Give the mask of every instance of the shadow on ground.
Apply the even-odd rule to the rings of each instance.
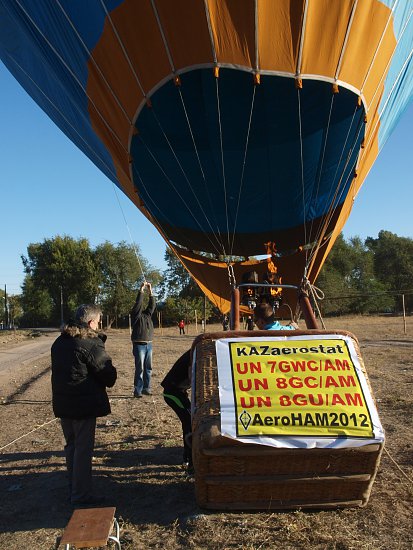
[[[126,521],[137,525],[155,523],[159,525],[167,525],[178,519],[182,520],[200,512],[195,500],[193,479],[189,478],[179,463],[182,448],[162,448],[132,449],[112,451],[107,456],[105,448],[98,447],[95,453],[94,482],[96,493],[105,495],[107,500],[104,505],[117,507],[116,515]],[[44,528],[64,528],[73,511],[68,499],[67,482],[64,464],[64,456],[61,451],[51,452],[35,452],[29,453],[13,453],[0,455],[0,493],[3,497],[0,506],[0,532],[8,532],[12,524],[14,532]]]

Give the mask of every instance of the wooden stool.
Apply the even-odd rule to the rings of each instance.
[[[60,545],[66,544],[65,549],[70,550],[70,546],[73,545],[77,548],[99,547],[107,545],[109,540],[114,541],[118,550],[121,550],[121,545],[119,537],[120,532],[119,525],[115,517],[115,507],[106,507],[102,508],[98,508],[78,509],[74,511],[69,522],[64,531]],[[110,535],[114,527],[116,531],[116,535]]]

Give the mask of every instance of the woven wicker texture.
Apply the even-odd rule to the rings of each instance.
[[[296,508],[326,508],[363,506],[367,504],[384,445],[372,444],[357,448],[335,449],[284,449],[244,443],[222,436],[220,430],[220,409],[215,341],[221,338],[251,336],[251,332],[240,331],[200,335],[194,342],[193,347],[196,351],[195,385],[193,398],[195,406],[193,418],[193,454],[195,470],[195,487],[198,504],[204,508],[217,509],[273,509]],[[353,339],[362,369],[368,381],[356,338],[348,332],[306,331],[296,331],[296,334],[337,334],[349,336]],[[274,336],[271,332],[259,332],[259,337]]]

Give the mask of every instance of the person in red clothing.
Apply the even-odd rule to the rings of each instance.
[[[183,319],[181,319],[178,324],[180,333],[180,335],[183,334],[185,334],[185,323]]]

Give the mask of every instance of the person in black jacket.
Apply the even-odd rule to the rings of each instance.
[[[106,336],[97,332],[101,311],[99,307],[94,305],[80,305],[76,312],[75,319],[62,327],[61,335],[56,339],[51,348],[52,374],[51,378],[52,390],[52,403],[55,416],[61,419],[61,424],[66,444],[64,448],[69,479],[70,497],[72,505],[84,507],[98,505],[104,501],[104,497],[95,497],[92,492],[92,460],[95,438],[96,418],[108,415],[111,410],[106,388],[114,385],[118,374],[105,348]]]
[[[134,305],[131,311],[131,319],[132,331],[131,338],[133,346],[133,353],[135,360],[134,391],[134,397],[141,398],[142,394],[151,395],[152,356],[152,343],[154,328],[152,318],[156,305],[155,298],[152,293],[152,288],[151,283],[144,281],[141,286]],[[148,304],[145,310],[143,308],[143,292],[146,287],[149,292],[149,299]]]
[[[190,387],[190,368],[191,364],[190,349],[176,361],[161,383],[161,385],[164,389],[163,396],[166,403],[174,410],[182,424],[183,442],[184,449],[183,458],[183,465],[188,469],[188,473],[192,473],[193,468],[192,461],[192,452],[190,438],[192,429],[191,426],[191,405],[187,391]]]

